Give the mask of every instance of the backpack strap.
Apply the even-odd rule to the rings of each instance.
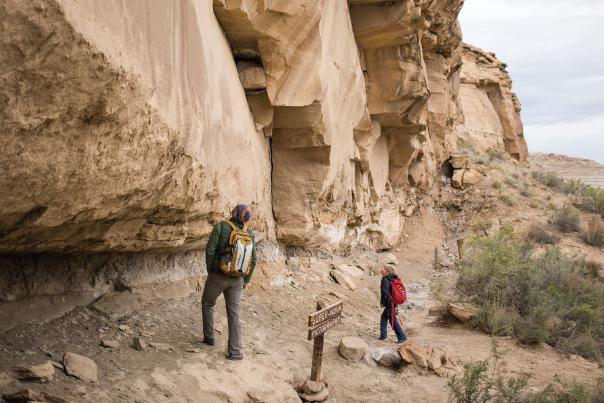
[[[233,230],[238,230],[237,226],[232,222],[229,220],[224,221],[229,224]],[[247,229],[246,223],[245,225],[244,223],[242,230],[246,231]]]

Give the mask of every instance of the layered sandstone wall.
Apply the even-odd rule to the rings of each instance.
[[[527,158],[518,104],[504,65],[489,54],[464,45],[457,17],[464,0],[144,0],[132,1],[110,0],[6,0],[0,4],[0,126],[2,130],[0,167],[0,254],[0,301],[15,301],[37,295],[55,295],[79,289],[91,290],[81,302],[122,286],[119,280],[137,271],[137,285],[197,276],[204,271],[201,254],[212,224],[224,217],[237,202],[251,203],[255,213],[254,227],[266,253],[279,254],[276,245],[344,252],[359,248],[384,251],[398,243],[405,217],[412,214],[423,192],[433,186],[442,165],[456,149],[459,139],[478,144],[477,148],[503,147],[518,159]],[[161,276],[148,257],[167,262],[174,276]],[[63,287],[35,286],[40,278],[52,278],[51,284],[68,271]],[[52,263],[48,276],[37,276],[47,255]],[[79,275],[92,267],[111,276]]]
[[[210,222],[228,212],[228,208],[240,200],[253,201],[257,217],[269,236],[273,228],[270,194],[271,165],[268,141],[255,127],[227,41],[215,17],[210,2],[145,0],[135,2],[51,0],[26,1],[8,0],[0,4],[3,56],[0,60],[0,85],[2,142],[0,188],[5,190],[0,198],[0,252],[172,251],[199,249],[211,229]]]
[[[521,106],[516,94],[512,92],[512,82],[504,63],[498,60],[493,53],[488,52],[464,43],[463,50],[463,63],[461,73],[460,95],[462,116],[459,122],[457,129],[459,137],[477,151],[485,151],[491,148],[503,149],[515,158],[519,160],[525,161],[529,155],[525,140],[521,116]]]

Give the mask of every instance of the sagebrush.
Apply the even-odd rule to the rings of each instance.
[[[461,403],[585,403],[601,403],[603,394],[602,389],[604,384],[601,380],[596,387],[591,389],[581,383],[563,383],[558,381],[554,384],[550,384],[541,391],[531,391],[528,387],[528,376],[520,377],[513,377],[506,379],[501,376],[497,375],[496,366],[486,361],[479,361],[465,364],[462,376],[454,376],[448,383],[450,402]]]
[[[491,334],[513,336],[524,344],[547,343],[562,351],[600,360],[604,351],[604,284],[589,275],[584,261],[567,258],[557,247],[548,247],[543,254],[536,256],[530,243],[515,236],[511,227],[505,227],[493,237],[477,237],[471,243],[465,258],[458,265],[460,272],[457,288],[464,300],[479,305],[480,311],[475,320],[475,324]]]

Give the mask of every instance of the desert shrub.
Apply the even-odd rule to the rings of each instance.
[[[564,232],[568,232],[579,231],[581,226],[581,220],[579,211],[575,208],[569,205],[565,205],[565,206],[556,212],[553,217],[553,223],[560,231]]]
[[[585,242],[591,245],[598,246],[604,246],[604,224],[599,217],[590,217],[587,222],[586,228],[584,232],[582,237]]]
[[[533,171],[532,174],[533,179],[544,185],[557,190],[561,191],[564,187],[564,180],[557,174],[553,172]]]
[[[515,336],[521,343],[529,344],[545,342],[565,352],[576,353],[586,357],[600,359],[604,350],[604,284],[585,275],[585,262],[565,257],[556,247],[549,247],[542,256],[534,256],[531,244],[516,237],[510,227],[505,227],[493,237],[477,237],[471,243],[466,256],[459,264],[460,273],[456,287],[464,299],[479,306],[479,313],[475,321],[478,326],[490,333]]]
[[[502,184],[498,181],[493,181],[492,184],[493,188],[498,189],[496,190],[500,190],[502,188]]]
[[[510,207],[515,205],[515,203],[512,197],[506,194],[502,194],[500,197],[500,200],[505,204]]]
[[[549,231],[546,225],[539,223],[532,223],[529,228],[527,235],[527,239],[540,244],[556,244],[560,239],[560,237],[554,233]]]
[[[589,186],[585,191],[584,199],[584,203],[588,209],[598,214],[602,217],[604,217],[604,190],[597,188]]]
[[[594,261],[592,261],[588,260],[584,262],[584,271],[586,275],[595,278],[599,277],[599,273],[604,267],[601,263]]]
[[[510,187],[515,189],[518,188],[518,185],[516,181],[511,178],[506,178],[504,181],[504,183]]]
[[[504,161],[505,159],[505,155],[506,155],[505,151],[496,148],[492,148],[487,151],[490,161],[497,161],[495,160]]]
[[[497,375],[496,365],[490,365],[488,361],[479,361],[465,364],[461,376],[455,376],[448,382],[449,394],[449,401],[459,403],[485,403],[490,402],[501,403],[584,403],[599,402],[600,386],[591,391],[585,385],[577,383],[565,384],[558,381],[556,384],[550,384],[541,391],[534,392],[529,390],[528,385],[529,376],[505,378]]]

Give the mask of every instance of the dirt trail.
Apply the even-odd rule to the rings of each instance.
[[[447,379],[412,366],[398,370],[380,367],[368,358],[358,363],[349,362],[337,353],[338,343],[343,336],[359,336],[372,347],[396,347],[394,335],[385,341],[378,341],[380,262],[392,259],[390,254],[364,254],[359,252],[349,257],[313,258],[292,256],[284,262],[263,263],[258,269],[252,287],[245,291],[242,312],[245,360],[238,362],[224,360],[227,332],[223,298],[217,304],[217,345],[211,348],[201,344],[200,292],[183,299],[152,303],[116,321],[90,309],[79,309],[49,323],[24,325],[0,335],[0,391],[13,391],[23,387],[50,392],[76,402],[124,401],[149,402],[282,402],[292,398],[292,385],[309,375],[312,343],[306,340],[306,319],[319,297],[344,300],[344,316],[341,324],[327,332],[323,372],[332,396],[339,402],[421,401],[426,402],[444,402],[448,399]],[[500,363],[502,374],[508,376],[531,375],[530,386],[541,388],[557,378],[591,384],[604,373],[597,364],[575,356],[564,356],[547,347],[526,348],[507,338],[496,338],[460,325],[437,326],[428,309],[437,303],[430,294],[430,284],[455,277],[452,269],[438,270],[433,269],[434,250],[438,247],[442,258],[451,260],[455,245],[452,234],[457,227],[468,229],[485,220],[514,223],[520,232],[533,219],[545,219],[544,205],[558,201],[557,196],[544,190],[530,203],[519,203],[514,207],[506,206],[494,197],[491,182],[505,176],[505,172],[491,171],[491,179],[472,191],[443,190],[438,207],[424,206],[407,222],[402,242],[394,251],[398,259],[398,270],[408,283],[409,302],[400,314],[408,334],[420,344],[443,348],[452,360],[462,362],[489,358],[495,344],[502,357]],[[93,358],[100,370],[97,384],[85,384],[58,371],[55,380],[45,384],[17,382],[9,370],[17,364],[37,364],[50,359],[59,361],[66,350]],[[350,291],[329,279],[329,271],[331,264],[347,263],[362,268],[362,276],[352,278],[357,289]],[[157,344],[141,352],[131,348],[132,339],[136,336]],[[102,338],[117,340],[120,347],[109,349],[98,345]],[[565,244],[579,244],[573,237],[564,240]],[[593,255],[601,257],[602,251],[590,250]]]

